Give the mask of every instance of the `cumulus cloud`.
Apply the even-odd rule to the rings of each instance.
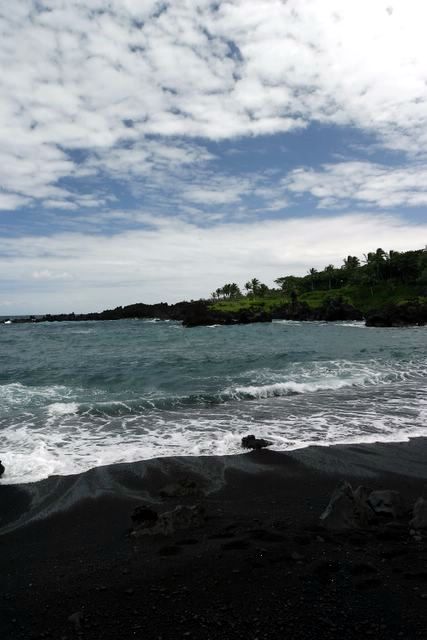
[[[320,170],[306,169],[302,168],[291,171],[282,183],[288,191],[294,194],[309,194],[318,200],[318,207],[323,208],[329,208],[339,205],[345,205],[357,202],[367,206],[373,205],[383,208],[389,208],[401,206],[420,206],[427,205],[427,165],[423,164],[411,166],[390,168],[382,165],[368,162],[339,162],[341,163],[323,165]]]
[[[340,264],[344,255],[373,251],[379,246],[385,249],[407,250],[420,247],[427,236],[427,223],[410,225],[400,218],[389,214],[353,214],[342,216],[327,215],[309,218],[218,225],[202,228],[178,219],[151,219],[151,226],[143,230],[119,233],[113,236],[75,233],[60,234],[45,238],[33,236],[0,240],[0,271],[13,287],[6,298],[13,301],[14,313],[33,313],[98,310],[138,301],[155,302],[161,299],[170,301],[208,296],[210,292],[227,281],[236,281],[243,285],[249,277],[257,277],[271,285],[276,277],[288,274],[305,274],[309,267],[321,268],[330,263]]]
[[[381,145],[413,154],[424,154],[427,147],[427,87],[425,30],[427,5],[399,0],[378,0],[374,3],[336,0],[218,0],[157,1],[153,0],[24,0],[0,6],[0,147],[2,208],[15,208],[27,204],[27,199],[41,200],[46,206],[72,210],[72,205],[83,206],[65,180],[105,174],[129,183],[142,176],[149,183],[153,169],[167,178],[170,167],[209,163],[206,141],[297,130],[313,122],[352,126],[373,134]],[[93,203],[102,198],[96,187],[91,187]],[[204,190],[212,202],[217,196],[215,190]],[[201,192],[193,190],[195,203]]]

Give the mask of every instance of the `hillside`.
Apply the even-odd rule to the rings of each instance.
[[[427,303],[427,253],[426,249],[404,252],[390,251],[388,253],[379,248],[376,252],[367,254],[363,264],[355,255],[345,258],[342,266],[327,265],[321,272],[313,268],[304,276],[285,275],[276,279],[277,288],[271,289],[254,278],[246,283],[244,295],[234,282],[216,290],[212,295],[211,309],[218,312],[231,313],[259,310],[275,314],[278,310],[297,308],[314,312],[325,308],[333,301],[352,307],[364,316],[385,308],[396,306],[400,307],[410,304],[419,304],[423,306]]]

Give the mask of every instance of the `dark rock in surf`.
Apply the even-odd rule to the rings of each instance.
[[[261,438],[257,438],[252,434],[242,438],[241,445],[243,448],[250,449],[258,450],[266,447],[271,446],[272,442]]]
[[[1,478],[5,471],[5,468],[1,461],[0,462],[0,476]]]
[[[390,304],[386,305],[380,309],[374,310],[368,313],[366,317],[366,325],[372,327],[396,327],[412,325],[416,325],[421,326],[427,324],[427,303],[420,303],[417,299],[403,304]]]
[[[273,317],[270,313],[258,308],[244,309],[234,312],[213,310],[206,301],[196,301],[191,303],[186,307],[182,316],[183,327],[190,327],[220,325],[229,325],[271,322]]]

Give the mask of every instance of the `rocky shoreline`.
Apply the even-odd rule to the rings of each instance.
[[[185,327],[245,324],[271,322],[275,319],[302,321],[324,321],[328,322],[345,321],[365,321],[367,327],[388,327],[421,326],[427,324],[427,304],[416,300],[397,305],[389,304],[377,310],[373,310],[364,315],[361,311],[339,298],[331,298],[318,308],[309,307],[306,303],[296,301],[292,303],[267,311],[261,307],[244,308],[234,312],[226,312],[213,309],[211,303],[205,300],[181,302],[174,304],[162,303],[150,305],[141,303],[95,313],[81,314],[47,314],[43,316],[32,316],[6,320],[6,324],[15,324],[49,322],[92,321],[127,319],[155,319],[181,321]]]
[[[291,637],[296,640],[372,637],[381,640],[423,640],[427,621],[427,529],[414,526],[414,506],[422,496],[427,480],[427,439],[419,438],[406,443],[314,447],[283,453],[263,449],[236,456],[168,458],[99,468],[75,476],[50,478],[34,484],[10,486],[0,483],[0,569],[2,577],[2,597],[0,601],[0,633],[6,638],[83,638],[112,640],[140,637],[148,640],[268,638]],[[399,496],[392,505],[396,512],[380,512],[391,496]],[[337,526],[329,516],[334,509],[346,526]],[[358,521],[349,521],[347,515],[360,517]]]

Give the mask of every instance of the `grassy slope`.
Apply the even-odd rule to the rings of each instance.
[[[320,307],[328,297],[342,296],[344,300],[363,312],[378,308],[390,302],[400,304],[415,298],[419,298],[420,287],[408,285],[397,285],[392,283],[377,284],[372,289],[368,286],[347,286],[339,289],[323,290],[316,290],[299,295],[299,301],[305,302],[312,308]],[[220,301],[212,304],[212,309],[233,312],[254,307],[270,310],[291,302],[289,297],[283,294],[277,294],[264,297],[248,298],[244,297],[238,300]]]

